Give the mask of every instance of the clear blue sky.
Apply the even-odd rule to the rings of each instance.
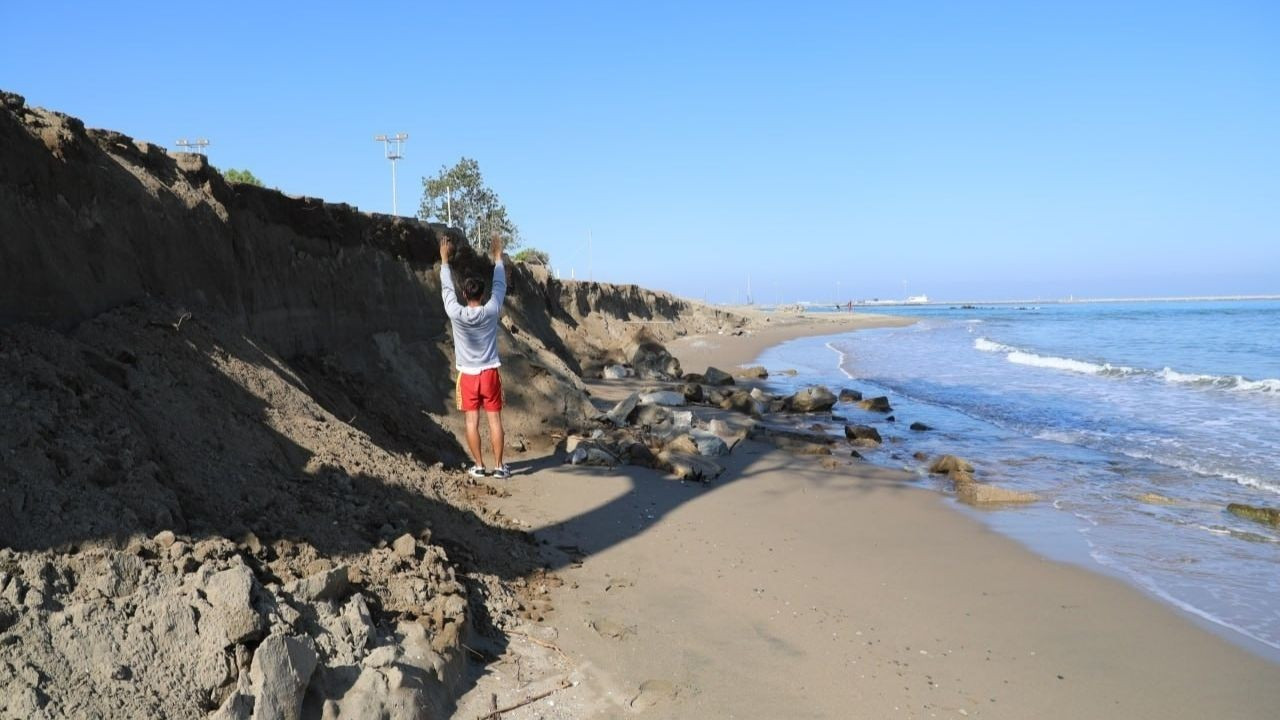
[[[548,250],[556,266],[587,275],[587,229],[594,236],[594,278],[637,283],[714,301],[742,300],[748,273],[758,301],[902,296],[904,289],[942,299],[1280,292],[1280,2],[1212,2],[805,3],[511,3],[469,2],[351,3],[127,3],[0,3],[0,87],[101,126],[160,143],[206,135],[214,165],[250,169],[272,187],[389,212],[391,171],[372,135],[407,131],[411,136],[399,171],[402,214],[418,204],[421,178],[464,155],[476,158],[530,244]]]

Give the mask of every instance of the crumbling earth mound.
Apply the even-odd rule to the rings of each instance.
[[[21,97],[0,92],[0,620],[0,718],[139,717],[446,717],[463,680],[464,642],[479,633],[501,644],[501,629],[522,619],[521,586],[542,564],[527,536],[489,513],[480,500],[487,490],[450,469],[464,460],[453,403],[452,348],[437,275],[439,241],[454,236],[457,272],[487,275],[493,268],[451,229],[225,181],[200,155],[179,154],[109,131],[87,129],[75,118],[27,106]],[[555,281],[544,268],[509,264],[510,289],[500,341],[507,392],[506,423],[511,444],[537,451],[587,422],[593,411],[579,378],[584,368],[619,359],[640,327],[659,339],[739,322],[731,316],[637,287]]]

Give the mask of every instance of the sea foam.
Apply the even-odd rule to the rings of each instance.
[[[1039,354],[981,337],[973,340],[973,347],[979,351],[1004,354],[1010,363],[1109,377],[1153,376],[1172,384],[1245,392],[1280,394],[1280,379],[1269,378],[1260,380],[1251,380],[1240,375],[1218,375],[1185,373],[1166,367],[1159,371]]]

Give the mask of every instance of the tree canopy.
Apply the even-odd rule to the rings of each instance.
[[[520,242],[517,226],[510,219],[496,192],[485,185],[478,163],[475,159],[463,157],[452,167],[443,167],[434,178],[423,177],[423,194],[419,214],[420,219],[448,222],[452,219],[452,225],[462,230],[477,251],[483,253],[488,252],[490,235],[497,232],[503,239],[505,248],[509,250],[519,246]]]
[[[242,170],[231,168],[226,170],[222,173],[225,179],[230,182],[243,183],[263,187],[263,182],[247,169]]]
[[[525,263],[543,265],[545,266],[550,264],[550,258],[548,253],[544,251],[530,247],[522,249],[513,256],[513,261]]]

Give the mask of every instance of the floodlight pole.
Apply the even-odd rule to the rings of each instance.
[[[180,151],[198,154],[205,155],[205,149],[211,142],[204,138],[198,138],[192,141],[188,141],[185,137],[176,141],[175,145],[183,149]]]
[[[396,162],[403,157],[403,146],[408,138],[407,133],[398,133],[392,136],[382,135],[375,136],[374,140],[384,142],[385,157],[391,162],[393,215],[398,215],[396,177]]]

